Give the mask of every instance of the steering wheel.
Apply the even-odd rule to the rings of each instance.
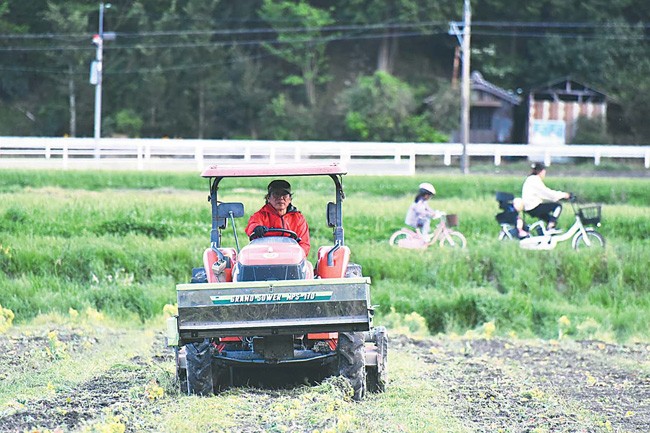
[[[284,234],[288,234],[290,238],[294,239],[296,242],[300,242],[301,238],[297,235],[297,233],[291,230],[279,228],[268,228],[267,234],[268,233],[274,232]]]

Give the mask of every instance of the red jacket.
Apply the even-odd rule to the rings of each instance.
[[[251,216],[245,231],[248,236],[251,236],[255,227],[262,225],[271,228],[278,228],[287,229],[295,232],[301,240],[299,244],[305,252],[306,257],[309,253],[310,249],[310,243],[309,228],[305,218],[293,205],[290,205],[286,214],[282,216],[268,203]]]

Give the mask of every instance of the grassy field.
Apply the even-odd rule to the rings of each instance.
[[[415,313],[424,318],[430,332],[462,333],[493,322],[498,334],[556,338],[559,331],[577,338],[595,338],[613,341],[648,340],[650,325],[650,295],[647,289],[647,265],[650,261],[650,201],[648,197],[650,179],[566,177],[550,177],[546,182],[553,188],[574,191],[583,201],[603,203],[603,225],[600,230],[607,240],[606,250],[573,251],[567,242],[552,251],[523,251],[514,243],[498,243],[494,191],[519,192],[522,177],[489,174],[404,177],[345,177],[344,217],[346,244],[352,248],[354,261],[363,266],[364,274],[373,278],[372,299],[380,313],[379,321]],[[195,174],[96,172],[40,172],[0,171],[0,304],[15,313],[15,323],[26,323],[44,312],[67,314],[70,308],[81,312],[91,307],[113,318],[138,323],[159,317],[165,304],[175,301],[175,283],[189,281],[191,268],[199,265],[203,249],[209,244],[210,215],[206,181]],[[468,249],[460,251],[431,248],[424,252],[389,248],[387,239],[401,224],[418,182],[431,181],[439,191],[433,206],[459,215],[460,229],[468,238]],[[312,229],[312,261],[318,245],[331,244],[331,233],[324,221],[326,202],[334,197],[330,179],[296,178],[294,204],[305,213]],[[222,182],[221,199],[244,202],[247,216],[261,206],[267,179]],[[567,205],[559,225],[566,227],[572,223],[571,209]],[[246,242],[243,218],[238,225],[240,242]],[[224,244],[234,243],[232,232],[224,233]]]
[[[339,376],[319,384],[285,389],[237,388],[210,398],[180,395],[174,376],[174,354],[164,344],[162,307],[175,301],[175,283],[188,281],[209,240],[210,216],[206,180],[190,174],[139,173],[27,172],[0,171],[0,433],[255,432],[365,433],[370,432],[544,432],[569,431],[646,433],[650,411],[647,392],[650,381],[650,297],[645,269],[650,261],[648,179],[556,177],[547,182],[552,187],[573,191],[588,202],[603,202],[605,250],[574,252],[566,242],[552,251],[525,251],[515,243],[497,242],[495,190],[518,192],[522,178],[496,175],[392,177],[347,177],[344,220],[346,242],[372,282],[372,300],[380,312],[375,322],[390,327],[389,382],[386,393],[370,395],[364,402],[352,402],[350,385]],[[460,229],[468,239],[467,250],[432,248],[423,252],[390,248],[387,239],[401,224],[417,183],[431,181],[439,191],[434,206],[459,215]],[[330,180],[294,179],[295,204],[306,214],[312,228],[312,261],[317,247],[331,243],[331,230],[325,226],[325,203],[333,197]],[[261,206],[266,179],[222,184],[223,201],[243,201],[248,215]],[[560,224],[566,228],[571,222],[571,209],[566,209]],[[247,242],[243,232],[245,218],[238,223],[240,242]],[[234,243],[232,232],[225,232],[224,244]]]

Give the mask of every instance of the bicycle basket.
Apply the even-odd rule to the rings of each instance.
[[[582,207],[579,209],[578,214],[583,224],[594,225],[598,224],[601,220],[601,205],[593,205],[595,206]]]
[[[455,214],[450,214],[446,215],[446,225],[449,227],[453,227],[458,225],[458,216]]]

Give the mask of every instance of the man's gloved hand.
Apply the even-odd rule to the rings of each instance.
[[[260,238],[265,236],[269,229],[266,226],[260,225],[256,227],[255,228],[250,236],[250,240]]]

